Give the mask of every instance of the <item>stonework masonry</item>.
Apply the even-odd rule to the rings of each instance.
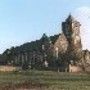
[[[87,49],[87,51],[83,51],[82,48],[82,46],[80,34],[80,28],[81,24],[76,20],[71,16],[73,15],[69,15],[67,19],[66,18],[65,22],[62,22],[62,33],[57,40],[54,45],[54,54],[55,56],[56,48],[58,48],[58,52],[59,56],[58,55],[59,60],[63,61],[63,60],[68,63],[68,65],[69,67],[71,63],[72,65],[71,61],[73,62],[72,69],[76,66],[77,69],[82,66],[82,67],[84,70],[88,67],[90,66],[90,53]],[[82,69],[79,68],[81,71]],[[78,71],[80,70],[76,70]]]

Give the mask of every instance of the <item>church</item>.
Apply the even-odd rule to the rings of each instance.
[[[77,19],[76,21],[72,15],[69,15],[67,19],[63,22],[62,23],[62,33],[56,41],[54,45],[54,53],[56,57],[57,58],[63,62],[65,62],[64,65],[68,67],[66,67],[62,69],[64,69],[65,72],[65,68],[67,69],[68,68],[69,73],[70,72],[86,71],[84,70],[87,69],[89,70],[90,58],[90,52],[87,50],[82,50],[82,46],[80,34],[80,27],[81,25],[79,21],[78,23]],[[72,69],[72,71],[70,69],[70,65]],[[84,53],[87,52],[88,54],[88,55]],[[86,63],[87,62],[89,63]]]
[[[72,15],[69,15],[62,24],[62,33],[57,35],[48,37],[44,34],[40,40],[33,41],[28,43],[26,43],[20,46],[14,47],[11,48],[6,50],[1,56],[0,58],[2,57],[2,61],[0,60],[0,63],[9,64],[11,65],[24,67],[26,69],[30,68],[31,69],[37,69],[56,70],[63,72],[75,72],[90,71],[90,51],[86,50],[82,50],[82,44],[80,34],[80,29],[81,23],[76,20],[75,19]]]

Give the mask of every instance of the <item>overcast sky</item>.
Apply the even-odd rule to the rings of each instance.
[[[53,35],[58,33],[61,32],[61,22],[67,17],[69,13],[74,13],[75,16],[77,16],[77,13],[81,11],[83,11],[83,12],[87,9],[90,10],[90,0],[0,0],[0,53],[1,53],[6,49],[12,47],[10,46],[15,46],[20,45],[26,42],[29,42],[33,40],[39,39],[42,35],[44,33],[46,33],[48,35]],[[85,15],[87,16],[87,12]],[[79,19],[81,20],[80,17]],[[90,14],[89,12],[88,14]],[[83,10],[84,8],[84,11]],[[86,18],[85,19],[86,21]],[[83,24],[83,21],[82,22]]]

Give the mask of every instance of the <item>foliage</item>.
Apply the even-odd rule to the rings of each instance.
[[[60,35],[51,36],[49,37],[44,33],[42,37],[41,38],[41,39],[35,41],[29,42],[26,43],[20,46],[12,47],[11,48],[4,51],[4,52],[0,57],[1,58],[0,61],[1,62],[5,64],[8,64],[16,66],[20,66],[24,69],[29,67],[30,66],[32,68],[39,68],[39,69],[43,67],[44,66],[42,66],[45,60],[46,60],[50,63],[52,62],[53,58],[53,52],[52,54],[53,45],[59,36]],[[42,45],[44,45],[44,50],[42,49]],[[25,60],[26,56],[27,58],[29,59]],[[23,61],[22,59],[23,57]]]

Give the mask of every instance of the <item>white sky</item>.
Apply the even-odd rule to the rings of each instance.
[[[81,37],[83,49],[87,49],[90,50],[90,7],[79,7],[81,8],[77,8],[73,13],[74,17],[81,23],[81,28],[80,33],[81,31]]]

